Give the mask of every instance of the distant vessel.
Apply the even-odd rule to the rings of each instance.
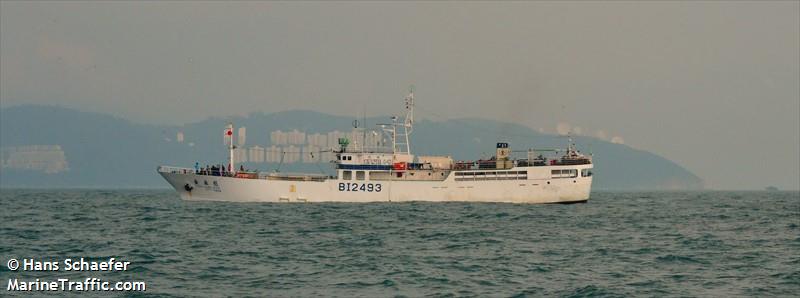
[[[391,143],[374,149],[352,144],[346,137],[338,140],[339,148],[332,149],[337,160],[332,160],[337,176],[310,174],[289,174],[274,172],[237,171],[234,161],[233,125],[229,124],[223,132],[230,151],[229,163],[226,167],[207,169],[160,166],[157,170],[185,200],[202,200],[248,202],[390,202],[423,201],[447,202],[451,201],[527,203],[572,203],[585,202],[589,199],[592,180],[592,158],[578,152],[571,140],[566,150],[527,150],[525,159],[514,159],[508,143],[497,143],[496,155],[486,160],[466,161],[455,161],[449,156],[415,156],[411,154],[410,137],[413,130],[414,95],[412,90],[405,99],[406,115],[402,122],[393,116],[391,123],[378,125]],[[545,158],[539,151],[564,153],[553,158]]]

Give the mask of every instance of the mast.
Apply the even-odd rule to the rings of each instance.
[[[234,149],[235,147],[233,143],[233,130],[234,128],[232,122],[229,122],[226,129],[225,136],[225,140],[227,143],[229,147],[229,170],[231,173],[235,173],[234,154]]]
[[[395,116],[391,116],[392,124],[378,124],[382,127],[383,131],[391,137],[392,145],[392,154],[402,154],[409,155],[411,154],[410,145],[410,135],[413,131],[413,124],[414,120],[413,116],[414,104],[414,90],[412,85],[409,92],[409,93],[405,98],[405,103],[406,113],[405,118],[401,124],[399,121],[399,117]],[[402,132],[398,132],[398,127],[402,127]]]
[[[406,117],[404,123],[404,130],[406,150],[406,154],[411,154],[410,147],[409,135],[413,130],[413,123],[414,121],[413,117],[414,105],[414,89],[413,84],[410,88],[408,96],[405,98],[406,106]]]

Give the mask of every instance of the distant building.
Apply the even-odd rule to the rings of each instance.
[[[238,141],[237,143],[239,147],[243,147],[245,145],[246,141],[246,127],[239,127],[237,137]]]
[[[307,141],[308,145],[315,146],[322,148],[324,148],[328,146],[328,139],[327,135],[318,133],[313,134],[307,135]]]
[[[270,132],[270,143],[273,145],[284,145],[288,144],[288,134],[279,130],[275,131]]]
[[[176,137],[176,141],[180,143],[184,142],[184,133],[179,131],[178,133],[177,131]]]
[[[282,153],[282,149],[278,146],[273,145],[268,148],[265,149],[265,162],[270,163],[275,163],[280,162]]]
[[[382,133],[374,130],[369,130],[371,131],[367,131],[365,143],[365,146],[369,148],[374,148],[379,147],[383,145],[382,142],[383,138]]]
[[[249,150],[249,157],[248,155],[249,162],[256,163],[263,163],[265,158],[265,152],[264,148],[261,147],[256,145],[257,146],[250,147]]]
[[[363,148],[364,144],[364,130],[360,128],[354,128],[347,136],[350,142],[350,146],[352,146],[352,148],[359,149]]]
[[[288,144],[293,145],[301,145],[305,144],[305,142],[306,134],[295,129],[295,130],[292,131],[288,133]]]
[[[330,147],[334,148],[338,148],[338,140],[341,138],[345,138],[346,134],[337,130],[330,132],[327,133],[328,145]]]
[[[295,145],[291,145],[287,147],[284,147],[284,157],[283,162],[286,163],[294,163],[299,161],[301,152],[299,147],[293,146]]]
[[[68,171],[69,169],[65,154],[60,145],[31,145],[29,146],[7,147],[0,148],[0,168],[19,169],[23,169],[43,172],[49,174],[53,174]]]
[[[234,152],[234,161],[237,163],[247,162],[248,161],[247,150],[246,148],[235,148],[233,154]]]

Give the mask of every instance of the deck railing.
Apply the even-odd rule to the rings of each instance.
[[[157,169],[158,172],[168,173],[179,174],[184,174],[195,173],[195,169],[191,168],[178,167],[168,166],[159,166]]]
[[[177,167],[169,166],[158,166],[157,171],[162,173],[183,174],[193,174],[205,176],[212,176],[233,177],[247,179],[281,180],[306,181],[324,181],[328,179],[334,179],[334,176],[294,173],[278,173],[270,172],[248,171],[238,171],[234,174],[227,171],[211,170],[201,169],[198,171],[192,168]]]

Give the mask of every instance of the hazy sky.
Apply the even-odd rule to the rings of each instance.
[[[54,104],[86,110],[110,113],[138,122],[183,123],[207,117],[298,109],[309,109],[343,115],[367,114],[376,115],[399,112],[408,85],[415,84],[420,117],[429,119],[479,117],[515,122],[554,133],[558,124],[579,128],[583,134],[621,137],[626,144],[672,159],[702,177],[711,189],[760,189],[769,184],[791,189],[800,189],[800,2],[546,2],[451,2],[419,3],[381,2],[237,2],[110,2],[0,2],[0,7],[0,104],[4,107],[27,103]]]

